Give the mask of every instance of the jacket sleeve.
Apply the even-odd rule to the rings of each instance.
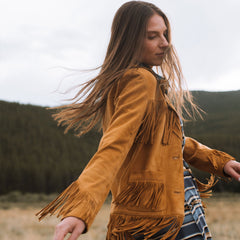
[[[85,233],[88,230],[98,212],[105,200],[109,192],[112,182],[128,153],[133,143],[143,119],[146,111],[149,99],[152,97],[154,88],[149,88],[149,82],[144,79],[144,75],[137,72],[137,70],[132,70],[129,72],[125,73],[120,82],[119,90],[115,99],[115,106],[114,113],[108,126],[100,142],[98,150],[92,158],[77,180],[70,185],[58,198],[43,209],[37,214],[42,218],[49,213],[52,214],[56,213],[63,218],[70,216],[73,216],[82,219],[86,225]]]
[[[189,137],[186,137],[186,141],[183,154],[184,160],[186,160],[189,164],[198,169],[217,175],[223,177],[227,177],[224,172],[223,169],[226,163],[231,160],[235,160],[234,157],[233,157],[226,153],[218,150],[212,149],[198,142],[194,139]]]

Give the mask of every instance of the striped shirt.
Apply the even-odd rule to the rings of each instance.
[[[196,240],[200,239],[209,240],[211,239],[211,235],[206,222],[205,217],[205,213],[202,204],[201,200],[196,183],[195,179],[188,165],[184,159],[183,161],[184,171],[185,205],[184,204],[185,212],[185,216],[183,224],[175,240],[187,239]],[[185,144],[185,138],[182,119],[180,117],[180,121],[182,130],[182,134],[183,138],[182,145],[183,151]]]

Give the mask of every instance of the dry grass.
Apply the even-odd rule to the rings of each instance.
[[[11,207],[4,207],[8,209],[0,209],[0,240],[48,240],[53,239],[53,235],[55,226],[60,220],[55,217],[47,217],[43,220],[40,223],[35,215],[35,213],[40,210],[40,206],[38,207],[27,206],[21,204],[17,207],[13,207],[11,203]],[[97,216],[89,232],[81,236],[80,239],[85,240],[101,240],[105,239],[107,225],[109,213],[109,204],[104,204],[101,210]]]
[[[233,195],[222,195],[208,199],[207,203],[206,216],[208,224],[214,239],[219,240],[239,240],[240,238],[240,194],[235,194]]]
[[[19,204],[11,205],[7,207],[4,206],[5,209],[0,209],[0,240],[18,240],[22,239],[27,240],[48,240],[52,239],[55,226],[59,220],[54,217],[49,217],[41,222],[39,223],[37,219],[34,215],[40,208],[43,204],[38,204],[38,206],[31,204],[28,206]],[[208,200],[207,203],[208,207],[206,212],[208,223],[214,239],[221,240],[236,240],[240,239],[240,229],[239,225],[240,219],[240,210],[239,206],[240,202],[240,195],[232,195],[227,197],[221,195]],[[80,237],[80,239],[91,240],[105,240],[106,229],[109,213],[109,204],[104,204],[104,205],[96,218],[92,227],[88,233]]]

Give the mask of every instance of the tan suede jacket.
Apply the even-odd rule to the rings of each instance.
[[[56,212],[64,218],[68,216],[75,216],[85,221],[88,230],[111,189],[112,195],[111,213],[108,228],[107,240],[114,239],[119,240],[132,239],[128,233],[133,233],[137,231],[144,231],[147,239],[166,226],[171,226],[164,239],[168,237],[174,239],[183,222],[184,214],[184,191],[183,168],[183,158],[191,165],[199,169],[224,177],[223,168],[226,162],[235,158],[225,153],[208,148],[191,138],[186,138],[184,152],[182,152],[182,135],[179,118],[173,107],[161,89],[161,81],[149,70],[141,67],[128,70],[118,82],[114,85],[109,93],[103,123],[103,136],[100,142],[98,150],[77,180],[70,185],[58,198],[39,212],[40,219],[49,213],[53,214]]]

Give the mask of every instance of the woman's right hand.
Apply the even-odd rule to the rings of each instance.
[[[63,219],[56,227],[54,235],[54,240],[64,240],[64,237],[69,233],[71,233],[71,236],[67,239],[70,240],[77,240],[77,238],[81,235],[85,228],[86,227],[84,222],[80,219],[75,217],[67,217]]]

